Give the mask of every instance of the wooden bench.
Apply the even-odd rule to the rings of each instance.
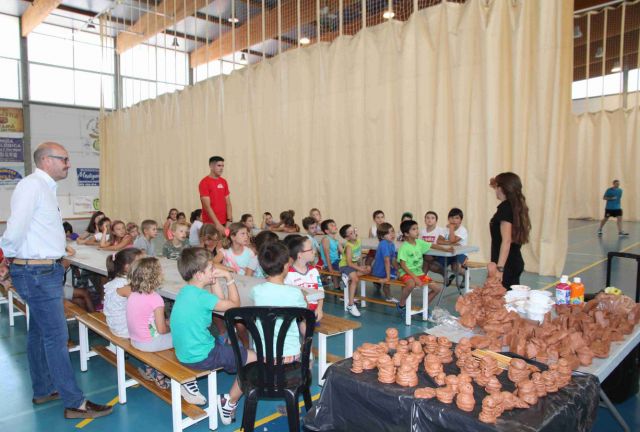
[[[323,385],[324,381],[324,375],[327,368],[334,362],[341,359],[338,357],[327,353],[327,338],[345,333],[345,350],[344,357],[347,358],[353,356],[353,330],[361,327],[361,323],[349,320],[328,314],[324,314],[319,326],[315,327],[315,331],[318,335],[318,351],[313,353],[318,357],[318,379],[319,385]]]
[[[381,284],[385,283],[393,286],[405,287],[404,283],[398,280],[391,280],[388,282],[384,282],[384,280],[370,275],[359,276],[360,286],[360,296],[354,297],[361,300],[361,307],[366,307],[367,300],[373,303],[396,307],[394,303],[372,298],[366,296],[366,283],[368,282]],[[421,314],[424,321],[428,320],[428,285],[422,286],[423,292],[422,308],[413,308],[412,303],[412,293],[410,293],[405,302],[405,325],[411,325],[412,316]],[[341,277],[341,273],[324,269],[320,269],[320,274],[335,277]],[[348,286],[346,283],[343,291],[343,295],[344,310],[347,311],[348,301]],[[333,291],[324,289],[326,293],[335,294]]]
[[[128,339],[118,337],[112,334],[106,322],[106,317],[101,313],[97,312],[76,317],[82,333],[80,352],[81,362],[81,370],[86,371],[89,351],[88,340],[88,328],[109,342],[115,349],[103,346],[93,346],[92,350],[117,368],[118,394],[121,405],[127,402],[126,388],[138,384],[146,388],[166,402],[172,406],[172,415],[173,431],[180,431],[206,418],[209,418],[209,429],[214,430],[218,428],[218,422],[216,402],[217,392],[217,370],[195,370],[182,365],[175,356],[174,349],[157,352],[147,352],[141,351],[132,346]],[[204,376],[208,376],[208,406],[204,409],[188,403],[181,398],[180,385]],[[158,371],[171,379],[171,390],[163,390],[156,386],[153,382],[145,380],[134,366],[125,361],[125,352]],[[126,380],[128,374],[132,379]],[[187,418],[182,417],[183,412]]]

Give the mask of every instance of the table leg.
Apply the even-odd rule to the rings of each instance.
[[[630,432],[630,428],[622,417],[619,412],[604,392],[601,387],[599,391],[600,393],[600,397],[604,404],[610,411],[615,420],[619,423],[625,432]]]
[[[447,271],[448,263],[448,257],[444,255],[444,259],[443,278],[444,278],[443,282],[443,286],[441,291],[438,297],[438,299],[434,308],[438,307],[441,301],[445,291],[446,291],[448,279],[448,269]]]
[[[325,372],[327,368],[327,348],[326,343],[327,335],[319,333],[318,342],[318,374],[319,372],[318,381],[319,385],[323,385],[324,381],[323,377]]]

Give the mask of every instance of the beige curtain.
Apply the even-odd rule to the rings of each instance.
[[[640,169],[640,121],[639,106],[628,110],[602,111],[594,113],[585,113],[574,117],[574,137],[571,141],[566,177],[569,181],[569,213],[572,218],[593,218],[598,219],[603,217],[605,202],[602,198],[606,189],[611,186],[613,178],[620,180],[623,191],[622,206],[624,213],[624,220],[640,220]]]
[[[291,51],[220,79],[216,78],[200,83],[177,94],[166,95],[107,116],[102,123],[102,205],[106,212],[131,221],[151,216],[163,220],[170,206],[189,211],[199,206],[197,183],[208,171],[207,158],[216,154],[226,158],[225,176],[230,184],[235,220],[245,211],[259,220],[262,212],[295,209],[298,223],[311,207],[320,207],[323,217],[357,225],[365,236],[374,210],[382,209],[397,229],[401,212],[409,210],[421,224],[426,210],[436,210],[444,226],[449,207],[462,207],[471,242],[482,249],[474,259],[487,261],[489,257],[488,223],[498,203],[487,181],[500,171],[513,170],[523,178],[533,225],[530,245],[525,250],[526,270],[559,275],[565,262],[567,235],[564,164],[571,123],[572,2],[552,0],[471,0],[463,4],[445,3],[416,12],[408,22],[390,21],[349,36]]]

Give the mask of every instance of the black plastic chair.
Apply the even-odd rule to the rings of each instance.
[[[255,420],[258,400],[262,398],[285,398],[286,404],[289,430],[299,432],[300,428],[298,405],[298,397],[302,392],[306,410],[310,410],[312,405],[310,390],[312,376],[309,367],[309,360],[315,325],[315,313],[309,309],[293,307],[242,307],[229,309],[224,316],[230,342],[233,348],[237,366],[239,385],[245,397],[242,425],[245,432],[253,431]],[[304,337],[301,346],[300,360],[283,365],[283,352],[285,337],[290,326],[305,322]],[[239,343],[235,330],[236,323],[244,323],[252,338],[256,347],[257,361],[243,365],[240,353]],[[275,353],[274,352],[274,335],[277,319],[282,319],[282,324],[277,335]],[[264,344],[257,325],[258,319],[264,334]]]

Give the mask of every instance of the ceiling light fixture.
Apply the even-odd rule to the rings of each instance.
[[[583,35],[581,31],[581,29],[579,25],[576,25],[574,28],[574,39],[578,39],[582,37]]]
[[[239,22],[239,19],[235,17],[230,17],[232,18],[228,18],[228,22],[234,24]]]
[[[620,72],[622,70],[619,61],[615,61],[613,66],[611,70],[612,73]]]
[[[395,14],[392,10],[387,10],[383,12],[383,18],[389,20],[393,18],[394,18]]]
[[[308,37],[303,37],[299,39],[299,43],[302,45],[306,45],[310,44],[311,41],[310,40]]]
[[[602,58],[603,56],[603,50],[602,46],[598,46],[595,53],[595,58]]]
[[[246,63],[247,60],[246,55],[243,51],[240,58],[240,62],[242,63]]]
[[[172,44],[173,47],[179,47],[179,43],[176,36],[175,38],[174,36]]]
[[[90,19],[87,24],[87,29],[95,29],[96,27],[94,23],[93,24],[93,19]]]

